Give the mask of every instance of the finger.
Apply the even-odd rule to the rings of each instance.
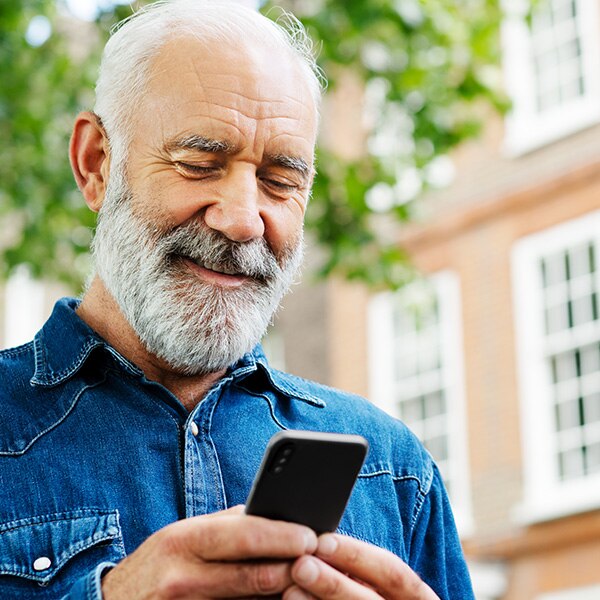
[[[220,515],[221,514],[226,514],[239,515],[244,514],[245,509],[245,505],[236,505],[225,510],[221,511]]]
[[[282,596],[282,600],[317,600],[315,597],[299,587],[294,585],[286,589]]]
[[[325,534],[320,537],[318,547],[315,555],[342,572],[348,573],[352,577],[363,581],[371,586],[386,598],[408,600],[438,600],[437,595],[418,576],[408,565],[395,555],[388,551],[367,543],[345,536],[337,534]]]
[[[201,517],[180,521],[182,530],[179,534],[189,539],[190,549],[197,557],[207,561],[231,561],[258,558],[295,558],[304,554],[314,552],[317,546],[317,535],[309,528],[301,525],[241,514],[231,514],[219,513],[211,518]]]
[[[270,597],[280,597],[281,593],[293,584],[291,576],[291,564],[287,562],[272,562],[223,563],[207,563],[201,579],[190,591],[201,592],[203,597],[217,598]]]
[[[296,561],[292,567],[291,576],[297,585],[314,596],[322,600],[382,600],[381,596],[371,589],[352,579],[326,563],[312,556],[303,556]]]

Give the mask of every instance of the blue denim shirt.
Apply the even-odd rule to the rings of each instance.
[[[338,531],[389,549],[403,559],[444,599],[468,599],[474,597],[445,491],[432,459],[406,427],[360,398],[271,369],[259,347],[232,366],[190,414],[165,387],[146,378],[141,370],[121,356],[76,315],[77,300],[63,298],[32,343],[0,353],[0,598],[14,600],[37,598],[101,599],[100,582],[102,571],[136,549],[152,533],[174,521],[244,503],[269,438],[282,429],[303,429],[362,434],[370,443],[369,453]]]

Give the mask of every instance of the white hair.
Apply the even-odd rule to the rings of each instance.
[[[261,45],[270,44],[296,58],[314,99],[317,112],[325,79],[315,61],[312,43],[301,23],[293,15],[284,12],[276,23],[257,12],[232,0],[160,0],[144,7],[117,25],[105,47],[96,86],[96,100],[94,111],[100,118],[110,141],[112,157],[115,164],[124,161],[131,134],[133,115],[147,84],[151,62],[164,43],[178,35],[194,36],[201,40],[229,44],[239,44],[240,40],[252,39]]]

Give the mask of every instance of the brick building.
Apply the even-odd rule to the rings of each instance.
[[[276,327],[288,369],[358,393],[405,420],[424,441],[440,464],[451,494],[479,600],[591,600],[600,598],[600,193],[600,8],[598,0],[552,0],[527,29],[517,10],[504,26],[505,80],[515,106],[505,121],[490,116],[483,139],[462,147],[452,157],[456,172],[452,186],[425,199],[422,219],[398,237],[423,275],[422,279],[395,294],[372,294],[362,287],[333,280],[316,287],[299,289],[288,301]],[[353,146],[343,122],[360,122],[360,106],[345,103],[346,116],[336,110],[330,135],[346,148]]]

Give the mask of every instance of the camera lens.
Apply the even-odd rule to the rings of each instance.
[[[269,470],[274,474],[280,474],[284,470],[285,466],[289,461],[295,449],[293,444],[289,443],[286,443],[279,448],[273,457],[271,462],[269,466]]]

